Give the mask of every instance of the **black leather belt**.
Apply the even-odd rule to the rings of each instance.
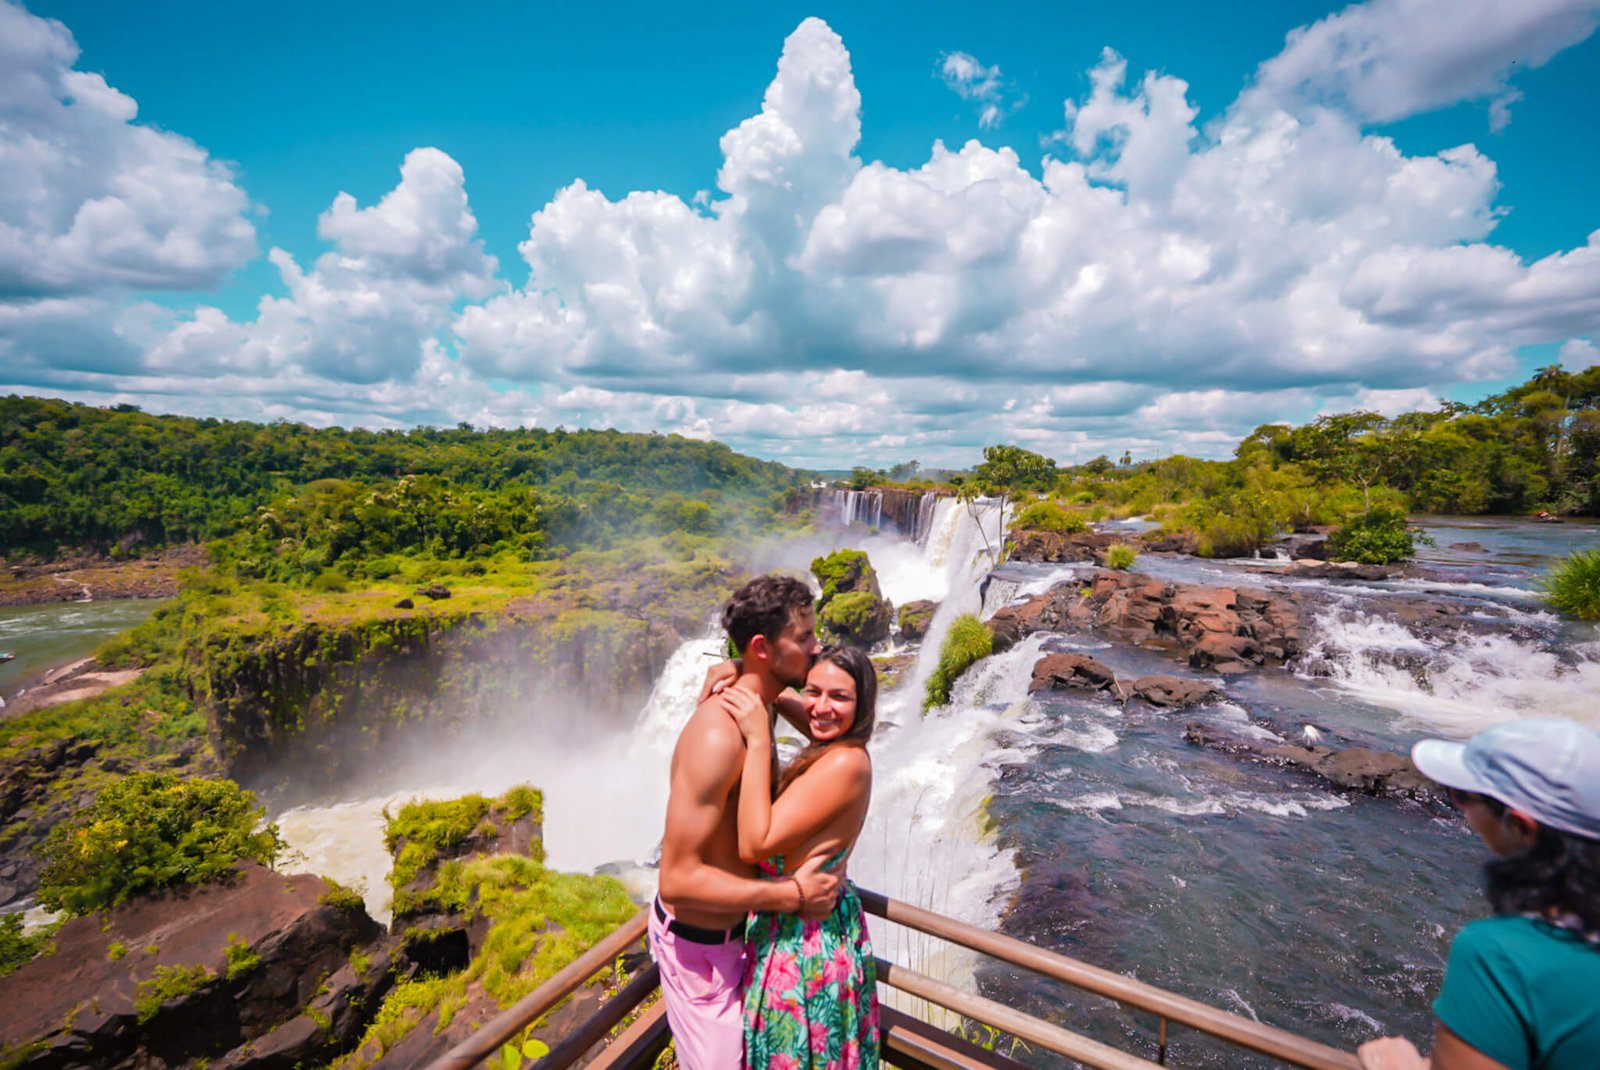
[[[691,925],[675,918],[670,918],[657,897],[653,903],[656,916],[666,927],[668,931],[681,938],[691,942],[707,945],[719,945],[736,939],[743,940],[745,926],[741,923],[726,930],[712,929]]]

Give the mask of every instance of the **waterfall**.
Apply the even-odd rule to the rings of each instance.
[[[1396,711],[1426,730],[1463,738],[1482,728],[1508,719],[1537,716],[1564,717],[1600,727],[1593,696],[1600,692],[1600,641],[1556,646],[1553,619],[1525,613],[1511,629],[1485,632],[1414,628],[1351,604],[1327,609],[1313,619],[1312,638],[1301,666],[1369,703]]]
[[[544,791],[546,860],[557,869],[619,872],[637,895],[649,894],[654,872],[643,868],[657,852],[668,789],[668,767],[677,736],[692,711],[705,671],[724,650],[720,632],[708,626],[707,635],[684,642],[669,659],[647,701],[628,729],[595,728],[580,741],[558,731],[584,715],[579,698],[570,707],[529,709],[525,730],[515,738],[472,739],[455,755],[426,755],[383,796],[297,809],[274,816],[307,868],[363,888],[372,913],[387,917],[389,856],[382,846],[383,814],[412,797],[448,798],[471,792],[498,794],[515,783],[533,783]],[[951,706],[924,719],[920,711],[922,688],[934,662],[925,658],[879,701],[882,735],[873,743],[877,792],[851,872],[865,885],[984,924],[991,923],[995,891],[1015,875],[1011,863],[984,838],[980,812],[995,754],[989,735],[1022,699],[1028,674],[1014,653],[985,664],[989,690],[960,687]],[[921,544],[884,535],[871,537],[872,554],[898,555],[898,580],[884,585],[889,597],[930,597],[942,600],[926,650],[934,650],[954,615],[980,609],[979,582],[988,568],[983,535],[997,549],[1002,516],[997,502],[967,504],[928,494],[919,505],[930,517]],[[844,511],[857,516],[868,500],[857,491],[838,495]],[[1012,681],[1000,699],[993,687],[996,674]],[[929,887],[932,871],[942,874],[943,887]]]

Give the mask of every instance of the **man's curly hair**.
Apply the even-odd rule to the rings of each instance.
[[[796,610],[813,606],[813,593],[804,582],[792,576],[767,574],[750,581],[736,591],[725,606],[722,616],[722,624],[737,651],[742,655],[755,635],[761,634],[773,642],[790,622]]]

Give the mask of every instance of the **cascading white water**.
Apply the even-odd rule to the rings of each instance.
[[[1600,642],[1568,646],[1565,656],[1538,640],[1504,632],[1483,634],[1415,631],[1394,621],[1349,606],[1322,611],[1313,621],[1311,644],[1304,659],[1336,684],[1370,702],[1396,710],[1430,730],[1461,738],[1506,719],[1531,716],[1563,716],[1600,727],[1600,711],[1593,698],[1600,693]]]
[[[594,733],[580,745],[547,745],[558,717],[567,726],[582,710],[533,709],[521,738],[492,740],[439,771],[440,762],[382,797],[291,810],[275,817],[292,847],[305,855],[305,868],[363,888],[374,916],[388,917],[388,855],[382,844],[383,812],[411,797],[447,798],[470,792],[497,793],[516,783],[532,783],[544,790],[546,859],[556,868],[589,872],[600,866],[627,871],[651,860],[659,843],[671,752],[708,668],[723,651],[721,636],[708,628],[708,636],[686,642],[671,656],[631,730]],[[958,689],[950,706],[922,718],[919,703],[929,668],[911,672],[880,700],[881,735],[874,743],[876,797],[852,867],[852,876],[868,886],[979,923],[992,923],[998,893],[1015,874],[1009,862],[985,838],[980,812],[992,763],[1006,756],[993,750],[991,731],[1017,714],[1011,707],[1025,699],[1025,650],[992,660]],[[885,593],[897,601],[909,594],[943,599],[934,627],[980,607],[978,582],[990,566],[983,545],[998,547],[1001,514],[996,502],[964,504],[946,498],[936,501],[925,546],[881,536],[870,539],[871,554],[894,560],[893,579],[884,583]],[[1000,679],[1017,694],[996,689]],[[636,895],[648,890],[632,882]]]

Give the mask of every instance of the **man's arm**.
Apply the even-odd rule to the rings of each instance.
[[[735,723],[717,708],[704,717],[699,709],[681,736],[675,756],[663,844],[660,880],[661,895],[676,910],[731,914],[751,911],[789,913],[832,907],[840,883],[835,875],[818,871],[796,874],[797,881],[768,881],[729,872],[704,861],[704,846],[714,838],[742,766],[744,748]]]

